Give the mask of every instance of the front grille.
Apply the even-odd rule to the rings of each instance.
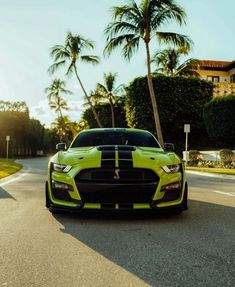
[[[152,170],[135,168],[125,169],[103,169],[98,169],[89,169],[81,171],[75,178],[78,190],[81,196],[82,201],[86,202],[95,203],[119,203],[123,204],[128,203],[150,203],[158,186],[159,178]]]
[[[54,189],[53,187],[52,191],[54,198],[60,200],[67,201],[71,201],[71,198],[68,191],[66,190],[58,189]]]
[[[95,169],[86,169],[81,171],[75,178],[76,182],[90,182],[94,184],[97,183],[132,183],[148,183],[155,182],[159,181],[159,177],[151,170],[147,169],[133,168],[126,168],[121,169],[117,168],[97,168]]]

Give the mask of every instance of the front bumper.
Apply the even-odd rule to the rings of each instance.
[[[51,204],[49,205],[53,208],[72,211],[91,210],[111,210],[115,211],[124,210],[161,210],[179,208],[183,208],[183,202],[186,182],[183,167],[183,165],[179,173],[173,174],[167,174],[159,168],[155,170],[145,168],[144,170],[149,170],[150,173],[146,172],[140,181],[140,176],[133,178],[125,178],[124,182],[108,181],[99,181],[93,179],[89,180],[86,173],[84,177],[84,170],[74,170],[66,174],[57,173],[50,170],[48,180],[48,194]],[[61,182],[73,187],[72,189],[60,190],[52,187],[52,181]],[[180,182],[182,187],[178,190],[164,191],[162,187],[175,182]],[[77,174],[83,174],[83,176],[79,178]],[[151,171],[155,176],[156,177],[151,176]],[[95,169],[100,172],[100,168]],[[134,171],[138,171],[136,167]],[[139,170],[143,170],[143,168],[139,168]]]

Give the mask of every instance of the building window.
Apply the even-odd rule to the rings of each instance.
[[[217,83],[218,82],[220,81],[219,76],[207,76],[207,80],[213,82]]]
[[[234,74],[230,76],[230,81],[231,83],[235,83],[235,74]]]

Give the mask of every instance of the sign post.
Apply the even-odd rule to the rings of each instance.
[[[10,136],[6,136],[7,147],[6,148],[6,157],[8,160],[9,154],[9,146]]]
[[[185,156],[186,166],[188,161],[189,160],[188,151],[188,135],[190,132],[190,124],[184,124],[184,133],[186,134],[185,145]]]

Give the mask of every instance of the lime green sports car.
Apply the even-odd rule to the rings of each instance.
[[[60,211],[105,210],[170,210],[176,213],[180,213],[187,208],[187,184],[185,176],[184,165],[181,159],[172,151],[173,144],[165,144],[164,150],[159,144],[153,135],[149,132],[144,130],[134,129],[115,128],[113,129],[108,128],[106,129],[91,129],[80,132],[73,141],[68,149],[64,143],[57,144],[58,151],[51,159],[49,163],[48,174],[48,178],[46,184],[46,207],[52,212]]]

